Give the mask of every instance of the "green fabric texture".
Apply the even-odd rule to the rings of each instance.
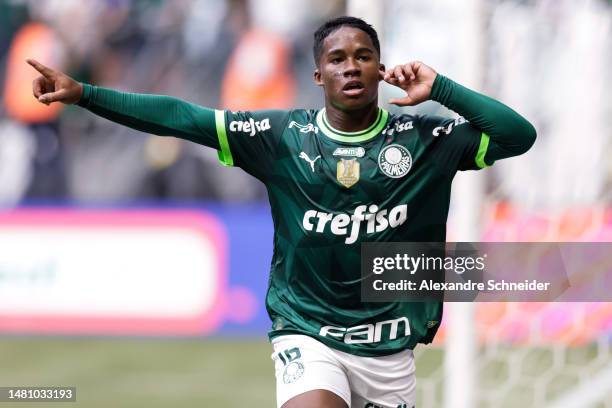
[[[438,73],[432,88],[431,99],[438,102],[463,116],[474,126],[490,137],[489,145],[482,161],[488,166],[497,160],[525,153],[534,144],[536,137],[536,131],[532,124],[516,112],[498,101],[469,89],[443,76]]]
[[[140,131],[162,136],[174,136],[182,138],[220,150],[216,131],[214,110],[206,108],[171,97],[167,96],[127,93],[90,85],[83,83],[83,95],[78,105],[86,108],[96,114],[115,122]]]

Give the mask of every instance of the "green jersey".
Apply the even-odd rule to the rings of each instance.
[[[307,334],[341,351],[368,356],[388,354],[432,340],[441,320],[442,307],[441,303],[362,303],[361,295],[360,242],[444,241],[452,180],[457,169],[472,169],[486,164],[477,156],[487,148],[488,137],[461,118],[455,120],[405,115],[393,115],[382,109],[369,129],[355,133],[340,132],[329,125],[324,109],[308,110],[243,112],[216,111],[216,126],[222,149],[220,157],[225,164],[236,164],[261,180],[267,187],[275,227],[274,250],[266,305],[273,322],[271,336],[292,333]]]
[[[360,246],[361,242],[444,242],[452,180],[457,171],[483,168],[497,160],[526,152],[535,140],[535,130],[523,117],[495,100],[473,92],[438,74],[432,89],[432,98],[463,115],[470,120],[391,114],[380,108],[373,124],[362,132],[348,133],[334,129],[327,121],[325,110],[306,110],[241,112],[215,111],[169,97],[123,93],[85,85],[81,105],[102,116],[137,129],[161,135],[173,135],[215,148],[223,164],[239,166],[263,182],[267,188],[274,222],[274,248],[266,304],[272,323],[271,337],[293,333],[305,334],[341,351],[364,356],[386,355],[432,341],[442,318],[442,304],[435,302],[361,302]]]

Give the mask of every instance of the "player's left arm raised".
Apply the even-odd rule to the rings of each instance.
[[[443,76],[422,62],[417,61],[396,66],[388,70],[384,77],[385,81],[402,89],[406,92],[406,97],[391,99],[390,103],[400,106],[412,106],[430,99],[438,102],[459,114],[469,121],[471,125],[490,137],[483,164],[489,165],[497,160],[526,153],[536,140],[536,130],[530,122],[509,107],[496,100],[466,88]]]

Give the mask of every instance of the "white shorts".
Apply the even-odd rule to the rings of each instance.
[[[379,357],[362,357],[342,352],[331,348],[311,337],[303,335],[284,335],[273,338],[272,343],[274,351],[271,357],[275,366],[277,404],[279,408],[290,399],[305,392],[317,389],[328,390],[341,397],[350,408],[413,408],[416,403],[416,384],[414,355],[410,349],[391,355]]]

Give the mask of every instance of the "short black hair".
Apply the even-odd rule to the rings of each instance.
[[[319,61],[323,51],[323,43],[326,37],[343,26],[353,27],[364,31],[370,38],[380,58],[380,45],[377,33],[373,27],[363,20],[355,17],[347,16],[343,16],[327,21],[315,31],[314,36],[313,54],[316,66],[319,67]]]

